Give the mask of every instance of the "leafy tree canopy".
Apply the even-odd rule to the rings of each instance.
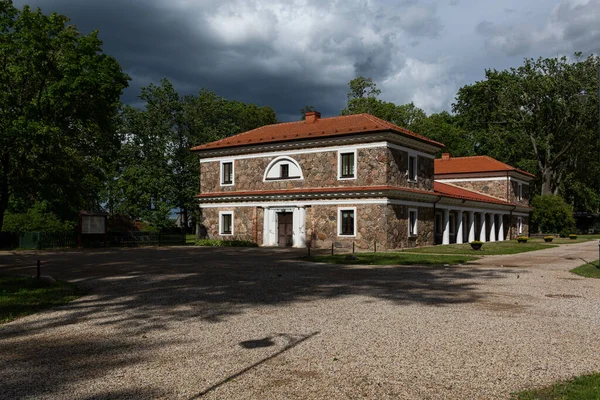
[[[159,86],[151,85],[142,89],[141,99],[145,102],[145,109],[126,107],[122,116],[120,132],[122,147],[118,157],[113,166],[115,173],[106,190],[107,205],[111,213],[120,213],[146,221],[160,229],[167,228],[172,224],[171,213],[175,208],[181,212],[183,221],[193,220],[197,209],[194,197],[198,192],[199,182],[198,158],[190,151],[192,147],[276,122],[276,115],[272,109],[225,99],[203,88],[197,95],[180,96],[169,81],[165,78]]]
[[[120,104],[119,98],[129,79],[113,58],[103,54],[97,31],[83,36],[66,16],[58,14],[44,15],[39,9],[34,11],[27,5],[20,11],[8,0],[0,0],[0,116],[0,227],[9,204],[15,212],[21,212],[46,199],[50,211],[55,212],[62,218],[73,216],[81,209],[97,208],[99,204],[99,192],[105,179],[105,166],[119,144],[114,128]]]
[[[585,187],[598,187],[597,179],[589,179],[600,174],[600,166],[598,162],[598,96],[590,96],[583,105],[578,96],[583,87],[590,93],[598,93],[597,69],[600,59],[592,55],[583,61],[577,53],[574,61],[565,58],[525,59],[523,66],[503,71],[487,70],[484,80],[464,87],[459,90],[453,109],[464,128],[474,133],[477,152],[489,155],[536,174],[538,178],[537,184],[542,194],[561,194],[575,202],[579,199],[578,208],[598,208],[598,192],[586,191]],[[576,182],[584,183],[583,187]]]

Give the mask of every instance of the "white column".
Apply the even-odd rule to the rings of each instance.
[[[481,217],[480,236],[480,241],[482,242],[486,242],[486,215],[485,211],[480,213]]]
[[[504,214],[498,214],[498,241],[503,241],[505,240],[504,236],[504,232],[503,221]]]
[[[495,242],[496,240],[495,224],[495,220],[496,214],[492,213],[491,215],[490,213],[490,236],[489,241],[491,242]]]
[[[468,234],[468,238],[469,242],[471,242],[475,240],[475,215],[474,211],[469,211],[468,214],[468,230],[469,228]]]
[[[264,208],[263,213],[264,218],[263,221],[263,246],[270,246],[270,241],[269,243],[270,237],[269,233],[270,219],[270,213],[268,208]]]
[[[443,209],[443,236],[442,245],[446,245],[450,243],[450,227],[449,214],[449,210],[447,209]]]
[[[463,242],[463,212],[464,211],[460,210],[457,213],[457,221],[458,223],[456,231],[456,243],[458,244],[462,244]]]
[[[293,247],[298,248],[302,248],[306,247],[305,222],[306,217],[305,208],[298,207],[293,210]]]

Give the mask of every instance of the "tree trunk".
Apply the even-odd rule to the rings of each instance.
[[[181,214],[181,224],[182,232],[183,234],[187,234],[188,229],[188,213],[186,208],[183,208]]]
[[[541,190],[541,194],[544,195],[548,195],[553,194],[552,187],[552,181],[553,173],[552,169],[549,167],[547,167],[542,170],[542,176],[543,180]]]
[[[8,207],[9,187],[8,174],[9,176],[9,165],[10,159],[8,153],[3,155],[0,161],[1,164],[0,171],[0,232],[3,226],[4,216],[5,212]]]

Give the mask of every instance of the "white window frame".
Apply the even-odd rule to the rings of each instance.
[[[339,209],[338,207],[337,220],[337,231],[338,237],[356,237],[357,229],[357,211],[356,207],[340,207]],[[354,215],[354,220],[353,233],[352,235],[342,234],[342,212],[344,211],[353,211]]]
[[[338,161],[337,176],[338,180],[353,180],[357,179],[357,150],[355,149],[349,149],[347,150],[338,150],[337,155],[338,153]],[[353,168],[354,174],[354,176],[352,177],[342,177],[342,154],[348,154],[353,152],[354,156],[353,158],[354,162]]]
[[[410,237],[414,237],[418,236],[418,210],[415,208],[409,208],[408,211],[408,236]],[[411,225],[410,216],[413,211],[415,214],[415,221],[414,232],[411,232]]]
[[[523,232],[523,222],[522,217],[519,216],[518,219],[518,233],[520,236]]]
[[[408,153],[407,174],[407,181],[413,183],[418,181],[418,155],[415,153],[410,152]],[[410,179],[410,170],[411,158],[414,158],[414,179]]]
[[[234,212],[232,211],[220,211],[219,214],[219,235],[222,236],[233,236],[234,234]],[[226,215],[230,215],[231,217],[231,233],[224,233],[223,228],[223,216]]]
[[[234,160],[230,159],[231,160],[221,160],[220,163],[220,167],[219,178],[220,186],[233,186],[235,183],[235,164]],[[223,180],[223,165],[227,163],[231,163],[232,167],[232,176],[231,183],[224,183]]]

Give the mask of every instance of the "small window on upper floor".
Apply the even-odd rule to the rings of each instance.
[[[520,202],[523,198],[523,186],[520,182],[518,185],[517,194],[517,198]]]
[[[289,178],[289,164],[281,164],[280,169],[280,178],[285,179],[285,178]]]
[[[412,182],[416,182],[417,180],[417,156],[415,155],[409,155],[408,160],[408,180]]]
[[[233,185],[233,175],[234,177],[233,162],[231,161],[227,161],[225,162],[221,162],[221,185]]]
[[[350,151],[348,152],[338,152],[338,179],[356,179],[356,151]]]

